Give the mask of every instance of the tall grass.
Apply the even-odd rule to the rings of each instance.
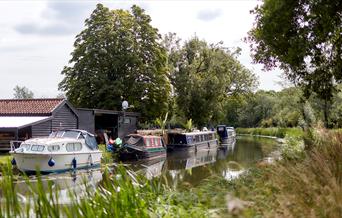
[[[301,136],[303,135],[303,131],[299,128],[281,128],[274,127],[270,128],[237,128],[236,131],[239,134],[246,134],[253,135],[258,136],[256,135],[265,136],[272,136],[280,138],[284,138],[287,135],[297,137],[297,136]]]
[[[51,182],[43,183],[42,177],[38,175],[36,183],[31,183],[28,177],[24,176],[27,185],[30,190],[26,196],[21,196],[17,191],[15,187],[16,180],[12,172],[10,162],[6,166],[2,167],[2,177],[0,177],[0,217],[30,217],[34,216],[39,217],[208,217],[207,207],[194,197],[192,193],[181,193],[166,186],[155,180],[150,181],[126,169],[122,166],[117,167],[114,171],[105,167],[103,172],[102,179],[95,189],[84,179],[84,185],[85,189],[84,193],[76,193],[76,191],[70,190],[69,195],[71,203],[63,204],[59,198],[59,188],[54,186]]]
[[[272,165],[262,165],[258,168],[251,170],[247,176],[234,181],[233,189],[236,195],[245,200],[254,202],[254,206],[245,210],[244,213],[248,214],[252,217],[256,216],[269,217],[342,217],[342,133],[339,132],[327,131],[323,129],[315,129],[310,135],[312,144],[307,149],[303,158],[285,159]]]

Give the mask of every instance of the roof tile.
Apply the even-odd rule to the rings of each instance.
[[[36,115],[34,116],[41,115],[50,115],[55,108],[64,101],[64,99],[54,98],[52,99],[0,99],[0,115]]]

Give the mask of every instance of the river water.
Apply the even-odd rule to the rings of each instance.
[[[237,138],[236,142],[228,146],[224,149],[218,148],[204,149],[196,151],[180,151],[168,153],[166,158],[141,162],[125,163],[129,168],[139,173],[144,175],[148,178],[159,178],[166,182],[173,187],[177,187],[181,185],[195,186],[201,183],[205,179],[212,175],[221,176],[228,180],[236,178],[247,169],[251,167],[259,161],[266,159],[278,148],[278,144],[276,140],[272,139],[251,137],[242,136]],[[102,179],[102,170],[99,168],[88,170],[80,170],[74,173],[70,172],[59,174],[51,174],[42,177],[45,184],[48,181],[54,185],[59,187],[60,195],[64,202],[68,201],[68,193],[69,189],[73,190],[77,193],[81,193],[85,189],[84,184],[85,179],[88,185],[95,187]],[[25,196],[29,191],[25,181],[18,181],[15,186],[21,196]],[[36,178],[32,175],[30,182],[35,184]]]

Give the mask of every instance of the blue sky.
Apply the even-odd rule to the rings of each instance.
[[[57,88],[58,84],[63,78],[60,73],[64,66],[68,64],[76,35],[82,30],[84,21],[99,2],[112,9],[129,9],[132,4],[136,4],[145,9],[152,19],[152,25],[159,29],[160,33],[174,32],[185,41],[195,35],[212,43],[223,41],[225,46],[230,48],[241,47],[242,53],[239,59],[244,65],[258,75],[260,82],[259,88],[268,90],[272,89],[277,90],[281,89],[276,82],[281,80],[279,76],[281,71],[262,72],[262,66],[253,64],[249,52],[248,45],[242,41],[253,24],[254,17],[248,12],[261,2],[251,0],[229,1],[148,1],[27,1],[0,1],[0,73],[1,77],[0,84],[0,98],[13,98],[13,89],[16,85],[25,86],[34,92],[36,97],[55,97],[59,92]]]

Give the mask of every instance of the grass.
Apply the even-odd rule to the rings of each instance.
[[[303,132],[302,129],[298,128],[283,128],[273,127],[271,128],[237,128],[236,131],[239,134],[243,134],[267,136],[272,136],[280,138],[285,138],[286,135],[297,137],[299,137],[303,136]]]
[[[250,170],[247,175],[232,182],[231,189],[235,195],[246,201],[253,202],[252,206],[244,209],[241,213],[245,217],[342,217],[342,133],[320,129],[315,129],[309,134],[311,145],[302,150],[303,155],[297,156],[293,158],[286,158],[274,164],[269,165],[259,164],[259,167]],[[297,150],[294,154],[298,155]]]
[[[71,200],[71,204],[65,205],[60,202],[58,188],[50,181],[44,183],[38,174],[37,183],[30,183],[28,177],[23,176],[30,191],[23,199],[17,192],[15,186],[16,177],[13,175],[10,163],[9,162],[1,168],[2,174],[0,181],[0,217],[30,217],[34,216],[39,217],[208,217],[208,209],[206,205],[201,202],[196,194],[189,192],[180,192],[170,188],[155,180],[149,180],[136,174],[120,165],[113,171],[106,167],[103,171],[102,179],[95,189],[85,180],[83,186],[87,188],[83,193],[75,192],[70,189],[69,194]]]
[[[9,154],[0,154],[0,166],[7,164],[7,162],[11,160],[11,155]]]

